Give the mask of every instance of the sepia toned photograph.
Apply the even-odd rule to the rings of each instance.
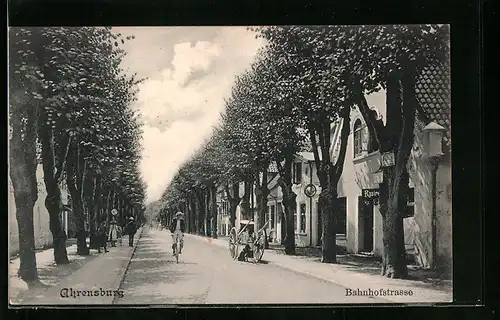
[[[370,25],[166,27],[11,27],[8,31],[8,187],[9,307],[80,305],[145,306],[279,304],[407,304],[453,302],[450,25],[420,25]]]

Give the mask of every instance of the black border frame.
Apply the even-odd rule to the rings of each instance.
[[[276,24],[333,24],[446,23],[451,25],[452,60],[452,87],[453,157],[452,161],[453,201],[454,308],[434,308],[434,312],[460,317],[471,312],[482,320],[492,315],[491,311],[477,305],[485,304],[484,251],[484,204],[483,193],[485,189],[483,177],[484,167],[482,131],[484,130],[482,117],[484,109],[475,107],[481,103],[482,84],[479,72],[482,68],[482,18],[484,2],[469,0],[463,1],[443,0],[369,1],[363,2],[358,0],[335,5],[332,1],[288,2],[256,1],[226,2],[186,0],[182,1],[150,0],[9,0],[8,24],[12,26],[103,25],[139,26],[170,25],[249,25]],[[281,309],[254,310],[256,306],[242,306],[231,309],[237,317],[249,312],[251,318],[268,316],[281,318],[288,315],[312,317],[321,315],[345,317],[383,310],[385,315],[394,314],[418,317],[425,308],[420,307],[390,308],[375,305],[375,307],[351,306],[329,306],[329,308],[302,306],[273,306]],[[215,311],[208,306],[200,313],[199,308],[162,309],[152,308],[147,314],[157,313],[163,317],[184,317],[188,315],[209,316]],[[36,312],[39,317],[49,310],[9,309],[11,315],[30,317]],[[76,316],[77,306],[70,309],[52,309],[53,315]],[[117,318],[143,308],[128,310],[105,308],[116,312]],[[101,310],[90,306],[91,313],[97,317],[104,315]],[[458,307],[459,304],[473,306],[468,308]]]

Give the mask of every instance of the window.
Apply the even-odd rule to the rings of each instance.
[[[305,233],[306,231],[306,204],[301,204],[300,207],[300,231],[301,233]]]
[[[275,205],[271,205],[270,218],[270,227],[271,229],[275,229]]]
[[[361,155],[362,151],[362,133],[363,133],[361,125],[361,120],[357,119],[355,123],[353,132],[354,138],[354,158],[355,158]]]
[[[302,173],[302,163],[294,163],[293,166],[293,183],[295,184],[299,184],[301,183]]]

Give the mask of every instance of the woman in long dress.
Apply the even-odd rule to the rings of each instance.
[[[117,223],[115,219],[115,217],[113,217],[110,223],[109,232],[108,236],[112,247],[116,247],[116,243],[118,235]]]

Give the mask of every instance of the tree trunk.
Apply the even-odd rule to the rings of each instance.
[[[85,222],[84,207],[82,199],[82,181],[84,178],[84,172],[85,168],[77,168],[80,166],[79,161],[80,163],[79,147],[77,145],[68,156],[67,169],[67,183],[69,191],[71,195],[73,208],[73,213],[75,220],[75,224],[77,243],[77,255],[89,255],[89,249],[86,243],[86,237]]]
[[[109,185],[106,199],[105,203],[105,207],[103,209],[103,213],[102,211],[103,216],[101,217],[104,222],[105,220],[108,225],[109,223],[109,219],[111,207],[112,199],[112,189],[109,188]]]
[[[230,225],[229,228],[235,227],[236,221],[236,214],[237,208],[241,201],[241,199],[239,195],[239,182],[234,182],[236,183],[232,183],[232,188],[231,186],[232,191],[230,191],[228,186],[226,186],[226,192],[229,202],[229,208],[230,214],[229,221]]]
[[[36,283],[38,279],[35,250],[33,209],[38,196],[36,177],[36,157],[34,152],[27,153],[21,137],[20,129],[13,124],[13,136],[10,142],[10,177],[13,185],[16,208],[16,218],[18,225],[20,267],[18,273],[21,278],[30,285]]]
[[[102,206],[103,208],[102,199],[102,192],[103,192],[101,176],[99,173],[96,177],[96,181],[95,200],[95,209],[94,207],[95,213],[95,218],[97,226],[99,226],[101,222],[102,216]]]
[[[12,111],[11,121],[12,131],[12,137],[10,140],[10,156],[9,171],[12,184],[14,191],[14,196],[16,207],[16,219],[18,224],[19,234],[19,245],[20,267],[18,273],[21,278],[30,286],[39,284],[36,261],[35,249],[33,209],[38,197],[38,192],[36,176],[37,161],[36,156],[36,108],[33,106],[25,106],[11,105]],[[25,126],[23,123],[23,116],[27,117]],[[26,114],[22,112],[24,107]]]
[[[377,139],[379,144],[381,153],[393,151],[395,155],[395,166],[383,169],[383,181],[380,185],[380,210],[383,226],[383,254],[382,275],[392,278],[403,278],[407,276],[406,255],[404,241],[404,233],[402,213],[407,203],[401,204],[401,199],[406,199],[406,192],[408,188],[408,181],[405,175],[407,162],[413,145],[413,134],[416,103],[414,88],[414,75],[407,73],[403,82],[405,87],[401,87],[401,78],[399,72],[391,72],[387,74],[386,93],[386,101],[387,119],[385,127],[381,120],[377,120],[369,108],[364,96],[360,92],[360,110],[371,134]]]
[[[90,248],[98,249],[97,230],[97,216],[96,211],[97,185],[97,179],[95,175],[91,179],[91,184],[89,192],[90,193],[87,197],[87,205],[89,216]]]
[[[63,229],[60,219],[60,215],[62,211],[62,205],[60,185],[62,175],[64,168],[64,164],[68,153],[71,140],[69,136],[63,137],[60,141],[59,150],[55,150],[54,141],[54,135],[52,127],[47,124],[46,108],[41,108],[40,113],[39,135],[41,144],[41,154],[43,162],[44,180],[47,196],[44,202],[49,214],[49,225],[53,240],[54,260],[56,264],[65,264],[69,263],[66,247],[67,230]],[[55,156],[59,153],[59,157]]]
[[[406,204],[406,195],[408,188],[408,173],[406,168],[413,144],[413,136],[416,106],[415,85],[415,67],[409,64],[404,70],[401,83],[391,77],[392,81],[388,81],[387,92],[388,109],[396,110],[402,110],[401,116],[388,118],[388,129],[390,121],[394,122],[394,129],[389,131],[391,146],[395,146],[395,166],[384,170],[384,200],[388,203],[381,203],[381,212],[383,219],[383,237],[384,249],[382,271],[383,275],[390,278],[407,278],[406,254],[404,242],[403,214]],[[402,108],[399,104],[401,100],[400,86],[402,86]]]
[[[321,215],[323,224],[322,229],[322,263],[336,263],[336,238],[335,221],[338,211],[338,183],[342,175],[347,147],[347,143],[350,130],[350,108],[344,107],[339,114],[342,118],[342,127],[340,135],[340,150],[335,165],[331,163],[329,150],[331,145],[330,137],[331,133],[330,123],[327,121],[317,124],[310,124],[310,136],[313,148],[316,167],[321,188],[321,192],[319,196],[319,211]],[[320,159],[318,148],[318,142],[316,139],[316,131],[318,132],[319,140],[319,145],[322,154]]]
[[[241,201],[240,210],[241,208],[240,215],[240,219],[243,220],[249,220],[251,219],[250,214],[251,205],[250,201],[251,191],[251,180],[248,174],[245,178],[244,183],[244,193]]]
[[[190,233],[192,233],[196,234],[197,230],[196,225],[196,201],[197,200],[193,199],[193,196],[189,196],[189,200],[188,198],[190,210],[189,211],[189,227]]]
[[[277,161],[278,170],[280,177],[278,180],[283,196],[283,211],[284,211],[282,223],[286,223],[284,239],[285,254],[290,255],[295,255],[295,226],[294,215],[297,208],[296,199],[297,195],[292,191],[292,167],[294,156],[291,152],[286,152],[284,164],[282,166],[280,161]]]
[[[198,214],[198,230],[197,230],[199,235],[203,235],[204,233],[204,228],[205,216],[203,206],[204,203],[203,198],[202,191],[198,190],[196,191],[195,192],[197,200],[196,202],[197,206],[196,212],[197,210]]]
[[[285,254],[290,255],[295,255],[295,225],[294,216],[297,209],[296,198],[296,194],[293,192],[291,187],[285,186],[284,188],[282,185],[283,195],[284,214],[286,226],[286,232],[284,244],[285,250]]]
[[[256,216],[257,218],[255,222],[255,231],[256,231],[263,227],[266,221],[267,207],[267,202],[270,191],[268,187],[268,165],[266,165],[263,171],[262,180],[256,179],[256,184],[257,184],[255,192],[256,198]],[[265,243],[266,250],[269,246],[267,237],[266,236]]]
[[[211,197],[211,208],[212,226],[212,230],[211,230],[213,238],[217,238],[218,229],[218,225],[217,220],[218,220],[217,201],[217,188],[215,184],[212,184],[211,187],[210,191]]]
[[[336,244],[335,215],[335,202],[339,200],[337,200],[337,194],[336,189],[330,188],[326,188],[328,189],[323,189],[319,196],[319,209],[322,219],[322,263],[336,263]]]
[[[207,188],[204,193],[204,198],[205,218],[205,234],[206,238],[211,236],[211,220],[210,201],[210,188]]]
[[[381,184],[380,189],[381,205],[380,210],[382,214],[383,232],[383,260],[381,274],[387,277],[394,278],[404,278],[407,276],[406,255],[406,251],[404,241],[403,213],[406,206],[406,198],[402,190],[389,190],[388,186],[397,184],[391,180],[391,175],[387,174],[388,181]],[[399,184],[401,189],[405,183],[408,184],[408,172],[402,174]],[[395,196],[388,196],[392,194]]]

